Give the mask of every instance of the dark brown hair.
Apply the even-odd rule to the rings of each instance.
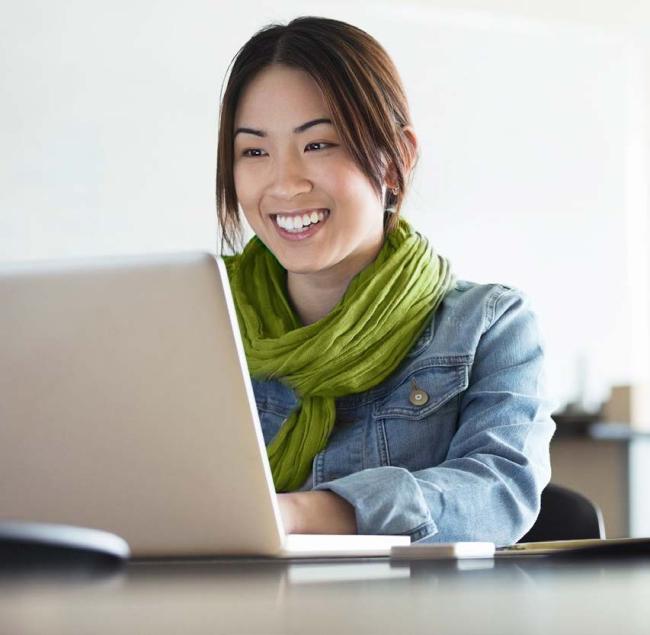
[[[395,212],[385,214],[385,232],[389,231],[395,226],[407,190],[407,180],[417,160],[415,149],[402,130],[411,123],[407,99],[396,67],[382,46],[365,31],[341,21],[319,17],[305,16],[294,19],[286,25],[270,24],[260,30],[240,49],[231,62],[232,68],[221,102],[217,159],[216,190],[217,213],[221,236],[221,252],[226,244],[234,253],[243,239],[233,174],[234,144],[233,138],[236,109],[244,88],[258,73],[276,63],[307,72],[318,84],[332,115],[333,123],[352,158],[380,196],[387,168],[391,169],[393,185],[399,188],[397,195],[387,189],[383,207],[392,208]]]

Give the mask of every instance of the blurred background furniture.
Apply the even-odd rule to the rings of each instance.
[[[558,421],[557,431],[551,443],[552,482],[579,492],[590,500],[601,510],[609,538],[650,536],[650,496],[646,493],[650,479],[650,433],[637,431],[625,423],[592,423],[575,426]]]
[[[537,542],[553,540],[565,540],[606,538],[605,529],[602,513],[599,507],[586,497],[577,492],[562,486],[551,483],[542,492],[540,513],[534,525],[519,542]]]

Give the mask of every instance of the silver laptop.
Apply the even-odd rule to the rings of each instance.
[[[285,535],[279,510],[223,260],[207,253],[170,254],[8,264],[0,266],[0,519],[63,523],[107,530],[126,538],[135,557],[167,557],[247,555],[279,557],[388,556],[391,546],[411,543],[408,536],[363,536]]]

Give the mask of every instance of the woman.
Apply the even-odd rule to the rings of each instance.
[[[542,351],[534,317],[523,294],[509,287],[455,281],[448,263],[399,215],[417,159],[418,145],[399,75],[384,49],[366,32],[340,21],[305,16],[283,25],[269,25],[253,36],[236,55],[222,101],[217,165],[217,204],[223,247],[236,251],[241,237],[239,205],[255,235],[240,253],[226,258],[258,409],[285,528],[288,533],[405,534],[415,541],[490,540],[502,545],[516,542],[530,527],[538,514],[540,494],[550,477],[548,445],[554,429],[547,402],[541,393]]]

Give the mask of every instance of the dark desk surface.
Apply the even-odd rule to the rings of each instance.
[[[119,573],[103,577],[0,573],[0,634],[122,633],[301,634],[389,633],[394,634],[474,634],[623,635],[650,632],[650,558],[594,561],[556,560],[538,557],[490,561],[420,562],[395,565],[384,559],[329,562],[223,561],[129,565]]]

